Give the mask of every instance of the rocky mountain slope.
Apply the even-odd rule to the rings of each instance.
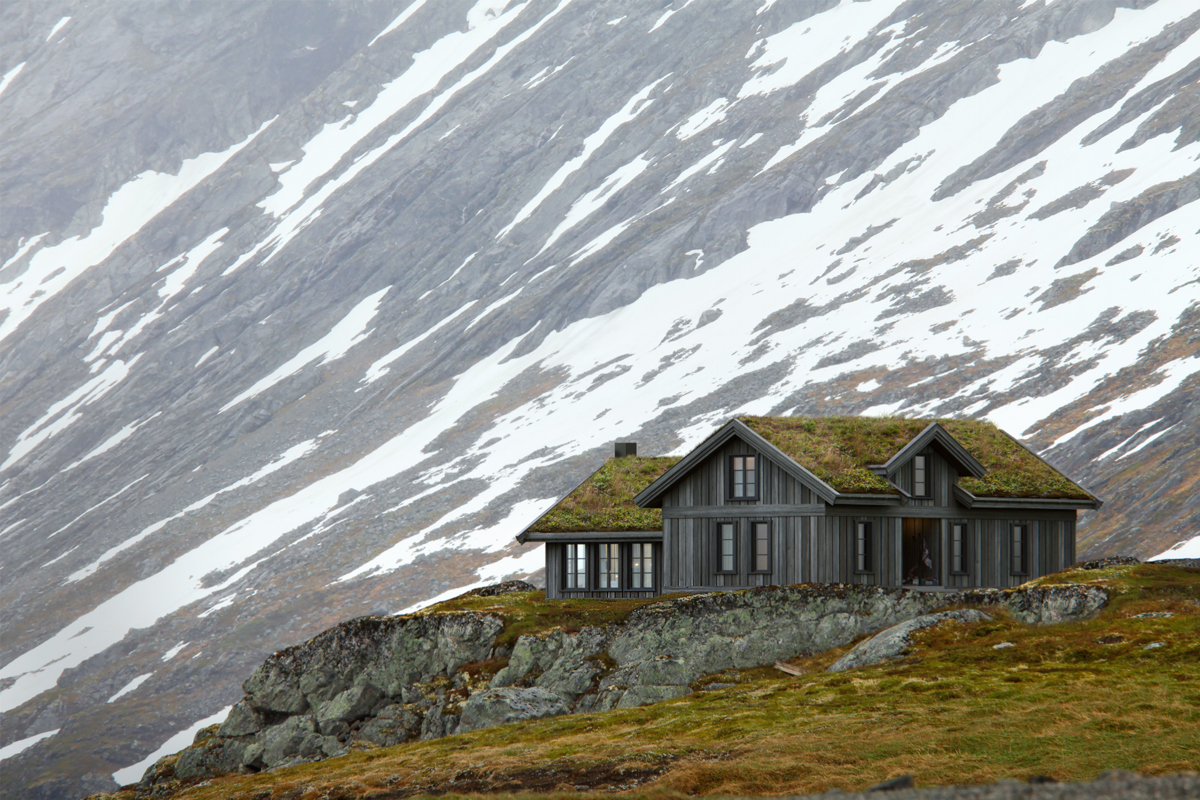
[[[362,612],[394,612],[473,585],[536,574],[541,554],[511,536],[594,467],[616,439],[639,441],[642,452],[683,450],[733,413],[851,413],[986,416],[1025,440],[1108,501],[1083,521],[1081,552],[1152,555],[1196,535],[1200,366],[1199,12],[1182,0],[787,2],[507,0],[245,3],[240,4],[12,2],[0,10],[0,197],[0,703],[6,796],[67,797],[104,786],[173,737],[237,701],[239,680],[270,652]]]

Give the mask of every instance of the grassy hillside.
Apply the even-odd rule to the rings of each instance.
[[[1066,572],[1040,579],[1040,583],[1094,583],[1110,589],[1111,604],[1093,620],[1038,628],[1024,626],[998,613],[990,623],[941,626],[916,634],[917,646],[901,661],[839,674],[823,672],[846,648],[791,662],[805,672],[796,678],[769,667],[710,676],[700,683],[712,688],[681,699],[642,708],[509,725],[432,741],[358,751],[344,757],[263,774],[230,777],[181,788],[176,797],[194,799],[395,798],[439,794],[566,797],[599,789],[643,798],[705,794],[763,796],[862,788],[902,774],[913,774],[918,785],[979,783],[1044,775],[1062,780],[1086,780],[1112,768],[1159,774],[1200,769],[1200,569],[1143,564]],[[527,594],[453,601],[445,607],[501,607],[522,628],[598,623],[621,616],[629,609],[571,609]]]

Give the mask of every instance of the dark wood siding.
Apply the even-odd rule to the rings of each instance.
[[[929,543],[935,571],[941,586],[953,588],[1012,587],[1029,580],[1067,568],[1075,562],[1075,511],[1022,512],[1022,516],[999,510],[973,511],[961,507],[943,517],[935,517],[937,542]],[[912,506],[899,508],[832,507],[823,521],[831,541],[826,553],[814,557],[820,565],[814,580],[878,585],[893,588],[901,585],[903,578],[902,530],[904,517],[929,518],[937,513],[928,507]],[[875,549],[871,574],[854,574],[856,523],[859,519],[872,522]],[[950,527],[955,522],[967,524],[967,574],[950,575]],[[1028,570],[1026,575],[1012,575],[1011,570],[1011,528],[1013,524],[1025,524],[1028,531]]]
[[[592,589],[582,590],[564,590],[565,547],[570,542],[547,542],[545,546],[546,560],[546,599],[568,599],[574,597],[606,598],[611,599],[650,597],[660,594],[662,590],[663,571],[662,544],[654,543],[654,572],[655,588],[650,590],[629,590],[613,591]],[[595,586],[596,563],[594,542],[588,542],[589,586]],[[628,552],[627,543],[622,542],[622,580],[628,587]]]
[[[741,588],[771,585],[788,585],[812,581],[813,567],[809,553],[819,550],[813,531],[815,516],[773,516],[745,513],[754,506],[742,506],[740,512],[712,518],[697,517],[667,518],[664,544],[667,573],[664,591]],[[717,525],[721,522],[734,522],[738,544],[736,574],[717,573]],[[771,539],[772,569],[769,574],[753,574],[751,522],[769,522]]]
[[[763,457],[752,446],[735,436],[694,468],[662,496],[663,509],[672,507],[721,506],[784,505],[812,505],[820,502],[813,491],[767,458]],[[728,499],[727,461],[730,455],[759,455],[759,499],[745,501]]]
[[[933,448],[927,448],[917,455],[927,455],[932,473],[929,477],[930,485],[930,498],[913,498],[910,502],[910,507],[946,508],[955,506],[956,502],[953,495],[953,488],[959,476],[958,467],[945,459]],[[911,459],[902,465],[896,474],[894,482],[908,492],[913,491],[913,465]]]
[[[769,585],[787,585],[818,580],[812,555],[824,551],[817,541],[816,523],[825,507],[810,488],[736,436],[700,463],[663,495],[665,591],[740,588]],[[759,455],[758,499],[745,501],[728,498],[728,458],[732,455]],[[752,574],[751,522],[766,521],[771,527],[772,571],[768,574]],[[717,523],[734,522],[738,539],[736,574],[717,574]]]

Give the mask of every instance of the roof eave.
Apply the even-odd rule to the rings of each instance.
[[[975,495],[960,486],[954,485],[954,497],[967,508],[990,509],[1034,508],[1049,510],[1065,510],[1098,509],[1103,503],[1097,498],[1084,499],[1068,498],[1031,498],[1009,497],[983,497]]]
[[[891,505],[900,505],[902,501],[901,496],[891,494],[839,493],[832,505],[874,505],[878,506]]]
[[[556,532],[528,531],[522,533],[526,542],[611,541],[642,541],[661,540],[663,533],[661,529],[640,531],[590,531]]]

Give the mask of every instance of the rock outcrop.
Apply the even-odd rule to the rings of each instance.
[[[632,611],[622,623],[571,630],[557,629],[522,635],[509,646],[501,643],[507,622],[499,613],[463,611],[423,613],[400,617],[366,617],[346,622],[308,641],[273,655],[244,683],[245,695],[220,726],[202,730],[193,746],[152,766],[138,786],[148,791],[165,782],[204,778],[228,772],[252,772],[338,756],[356,747],[388,746],[518,721],[639,706],[688,695],[702,677],[729,669],[749,668],[842,646],[866,634],[885,631],[847,656],[854,667],[873,662],[860,655],[887,639],[882,658],[904,650],[910,632],[949,618],[965,623],[988,618],[981,610],[936,611],[941,608],[965,605],[1002,609],[1029,625],[1086,618],[1107,604],[1107,594],[1101,588],[1077,585],[940,593],[927,593],[835,584],[814,584],[699,595],[648,604]],[[533,590],[532,585],[516,582],[480,595]]]
[[[839,672],[877,664],[903,656],[912,645],[912,634],[920,630],[942,624],[946,622],[971,623],[992,619],[987,613],[971,609],[967,609],[921,616],[890,628],[862,642],[828,668],[827,672]]]

